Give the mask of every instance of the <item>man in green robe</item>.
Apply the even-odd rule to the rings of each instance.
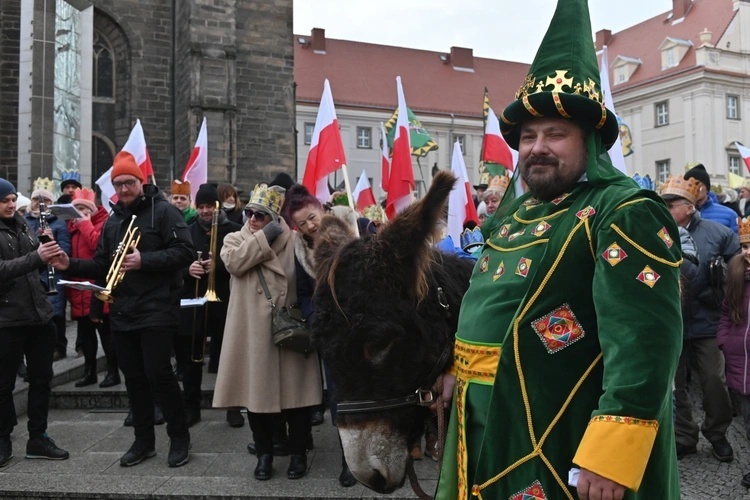
[[[586,0],[561,0],[527,78],[501,117],[501,130],[509,145],[519,151],[519,172],[530,191],[512,201],[507,196],[497,214],[483,225],[486,242],[473,273],[460,313],[452,373],[443,377],[446,387],[454,386],[451,420],[436,498],[526,499],[680,499],[673,426],[671,388],[681,347],[682,333],[679,288],[680,245],[677,227],[662,200],[653,192],[639,189],[634,181],[614,169],[605,152],[619,134],[615,115],[604,107]]]

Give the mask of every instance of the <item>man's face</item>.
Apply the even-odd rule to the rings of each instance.
[[[587,154],[582,129],[569,119],[557,118],[534,118],[522,123],[519,145],[519,162],[521,166],[521,175],[533,196],[542,200],[551,200],[570,190],[584,173],[586,168]]]
[[[214,208],[215,204],[201,204],[197,206],[198,217],[205,222],[211,222],[212,220]]]
[[[741,187],[739,190],[739,194],[740,198],[745,199],[746,199],[750,198],[750,188],[745,187]]]
[[[678,226],[683,227],[687,227],[695,210],[694,205],[684,198],[678,198],[666,201],[668,207],[671,214]]]
[[[17,197],[16,194],[11,194],[0,200],[0,218],[9,219],[13,217],[16,210],[16,201]]]
[[[176,194],[171,196],[171,203],[181,211],[184,210],[190,206],[190,196],[180,194]]]
[[[40,206],[40,201],[47,206],[51,205],[53,202],[53,200],[43,197],[38,196],[31,198],[31,202],[28,209],[32,212],[38,212],[40,209],[39,204]]]
[[[708,197],[708,191],[709,191],[703,183],[694,178],[693,179],[699,187],[698,191],[697,206],[700,207],[705,203]]]
[[[67,184],[62,190],[63,195],[64,194],[73,195],[74,192],[77,187],[76,185],[72,184]]]
[[[120,201],[127,206],[131,205],[136,200],[143,195],[142,182],[134,176],[126,174],[118,176],[112,180],[112,184]]]

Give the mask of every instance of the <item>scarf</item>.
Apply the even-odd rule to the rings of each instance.
[[[309,245],[306,241],[303,235],[299,232],[295,232],[295,239],[294,243],[295,255],[303,268],[308,275],[314,279],[315,279],[315,274],[314,269],[315,265],[312,245]]]

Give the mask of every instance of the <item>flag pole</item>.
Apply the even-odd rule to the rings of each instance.
[[[155,187],[157,185],[155,179],[155,177],[152,173],[151,178],[152,183]]]
[[[354,205],[353,196],[349,180],[348,171],[346,164],[342,164],[342,168],[345,186],[349,207],[357,214],[356,209]],[[355,223],[354,230],[358,239],[360,236],[358,224]]]

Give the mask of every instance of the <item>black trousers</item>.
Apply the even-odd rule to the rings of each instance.
[[[110,328],[109,315],[104,315],[101,323],[95,323],[88,317],[81,318],[77,319],[77,337],[84,354],[85,366],[86,370],[96,374],[96,356],[98,344],[96,335],[98,330],[99,337],[106,359],[108,373],[115,374],[118,372],[117,361]]]
[[[135,439],[152,445],[155,441],[154,426],[154,394],[161,405],[167,425],[167,433],[171,438],[188,437],[189,433],[185,418],[184,406],[180,388],[172,369],[171,356],[175,329],[161,326],[124,332],[113,331],[118,361],[125,378],[126,387],[133,416]]]
[[[61,354],[65,354],[67,349],[66,325],[66,321],[65,316],[54,316],[52,321],[53,321],[56,328],[56,344],[55,349]]]
[[[51,321],[46,324],[0,328],[0,437],[8,437],[17,423],[15,407],[13,401],[13,390],[15,386],[17,368],[23,356],[26,356],[29,385],[27,414],[29,438],[39,437],[46,432],[50,392],[50,384],[53,374],[52,364],[57,334],[55,324]]]
[[[192,337],[187,335],[177,334],[174,341],[174,347],[178,370],[183,374],[183,395],[185,408],[192,409],[201,409],[202,392],[201,391],[203,362],[194,362],[192,350]],[[196,353],[196,357],[199,357],[199,353]]]
[[[258,413],[248,412],[248,417],[256,447],[257,455],[273,454],[273,439],[274,431],[277,427],[280,418],[285,417],[289,427],[289,434],[288,443],[291,454],[306,454],[306,440],[311,431],[311,407],[302,407],[282,410],[282,413]]]

